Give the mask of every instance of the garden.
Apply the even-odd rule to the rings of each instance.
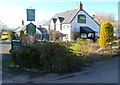
[[[111,58],[113,57],[120,56],[120,38],[116,39],[113,36],[113,27],[110,23],[106,22],[102,24],[100,32],[100,38],[96,41],[98,42],[93,42],[92,40],[88,39],[77,38],[73,41],[62,42],[57,40],[53,42],[47,41],[36,41],[36,36],[32,35],[25,35],[21,30],[21,36],[16,39],[19,39],[21,42],[21,47],[10,51],[11,53],[11,57],[6,60],[3,64],[4,67],[12,69],[23,70],[35,72],[46,73],[64,73],[75,72],[79,72],[83,70],[84,68],[97,61],[98,61]]]

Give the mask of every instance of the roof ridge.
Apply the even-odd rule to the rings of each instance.
[[[73,9],[75,10],[69,10],[62,12],[57,13],[54,15],[61,14],[67,12],[69,12],[77,10],[78,9]]]

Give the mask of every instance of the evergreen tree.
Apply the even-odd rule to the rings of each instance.
[[[107,47],[107,43],[108,43],[112,42],[114,38],[113,33],[114,35],[113,27],[110,23],[106,22],[104,22],[101,26],[100,30],[100,34],[99,45],[102,47],[106,48]]]

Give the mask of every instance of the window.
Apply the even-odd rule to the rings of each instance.
[[[78,15],[78,23],[86,23],[86,16],[84,15],[80,15],[82,14]]]

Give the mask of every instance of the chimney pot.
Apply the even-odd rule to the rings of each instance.
[[[80,2],[78,5],[78,10],[83,10],[83,4]]]
[[[22,20],[22,25],[24,25],[24,20]]]
[[[93,18],[95,21],[95,15],[93,13]]]

